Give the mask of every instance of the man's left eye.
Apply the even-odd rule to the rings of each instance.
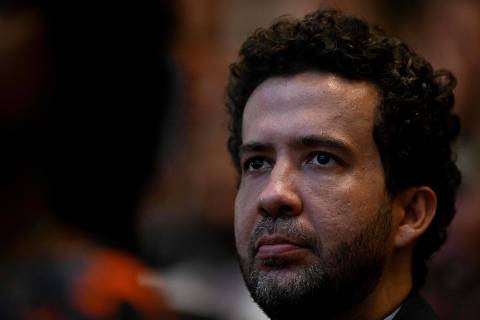
[[[334,164],[335,160],[333,156],[327,153],[323,152],[318,152],[314,154],[310,161],[312,164],[320,166],[330,166]]]

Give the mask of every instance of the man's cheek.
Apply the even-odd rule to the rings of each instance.
[[[235,202],[234,217],[235,239],[238,253],[243,257],[246,257],[248,252],[248,246],[250,241],[250,237],[254,222],[254,218],[251,211],[246,207],[246,203],[243,198],[243,192],[238,192]]]

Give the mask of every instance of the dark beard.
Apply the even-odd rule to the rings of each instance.
[[[336,319],[339,315],[347,313],[366,298],[376,286],[383,271],[387,249],[386,241],[391,229],[391,211],[385,208],[378,211],[374,220],[351,241],[341,243],[333,252],[322,254],[321,244],[315,243],[314,239],[309,239],[315,254],[319,257],[317,263],[307,266],[292,266],[289,261],[278,259],[272,259],[261,262],[269,267],[271,271],[261,271],[256,266],[252,249],[248,261],[239,261],[243,276],[251,295],[256,302],[272,320],[311,318],[313,314],[322,319]],[[306,236],[292,218],[279,218],[275,219],[266,217],[258,224],[254,234],[254,239],[262,233],[282,230],[282,234]],[[276,270],[281,271],[287,269],[296,274],[287,281],[279,280],[279,274],[275,274]]]

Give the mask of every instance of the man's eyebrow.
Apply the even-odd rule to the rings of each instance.
[[[339,151],[350,155],[352,151],[348,144],[341,140],[327,135],[309,135],[295,138],[289,143],[292,147],[325,147],[335,149]],[[242,144],[239,149],[240,155],[244,153],[253,152],[264,152],[273,149],[273,145],[269,143],[257,142],[249,142],[251,143]]]
[[[348,154],[352,153],[351,146],[350,148],[348,144],[341,140],[327,135],[310,135],[306,136],[295,138],[291,144],[295,146],[314,147],[326,147],[336,149],[342,152],[348,153]]]
[[[272,145],[267,143],[255,142],[250,142],[252,143],[243,144],[239,147],[239,151],[240,155],[244,153],[253,152],[261,152],[265,151],[269,149],[272,149]]]

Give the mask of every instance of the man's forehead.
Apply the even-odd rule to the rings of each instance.
[[[249,136],[265,135],[267,128],[275,135],[282,134],[288,134],[289,130],[301,130],[305,134],[314,135],[321,131],[342,136],[349,133],[354,134],[359,129],[373,131],[373,121],[379,99],[376,87],[368,82],[348,80],[331,74],[309,72],[287,77],[272,77],[263,82],[253,93],[247,103],[243,119],[243,138],[248,140]]]
[[[335,74],[316,71],[308,71],[300,73],[286,76],[276,76],[268,78],[261,83],[252,93],[247,102],[247,107],[249,101],[254,100],[261,102],[266,100],[279,99],[288,101],[294,99],[297,104],[304,99],[310,99],[312,94],[318,95],[327,91],[331,95],[336,95],[340,96],[345,100],[352,100],[352,102],[370,97],[379,98],[379,91],[373,83],[363,80],[354,80],[345,78]],[[352,106],[357,105],[353,102]]]

